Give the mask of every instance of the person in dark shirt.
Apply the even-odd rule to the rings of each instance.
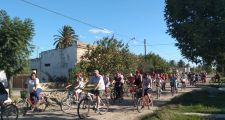
[[[135,80],[134,84],[138,87],[136,88],[142,88],[142,83],[141,85],[142,81],[142,74],[141,76],[140,71],[136,71],[134,78]]]
[[[6,99],[7,101],[8,95],[8,94],[3,84],[2,83],[1,81],[0,83],[0,104],[2,104]]]

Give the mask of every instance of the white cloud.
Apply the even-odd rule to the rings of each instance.
[[[90,29],[89,32],[96,34],[100,33],[105,34],[111,34],[113,32],[107,29],[99,29],[93,28],[95,29]]]
[[[102,37],[98,36],[95,36],[96,39],[100,39]]]
[[[79,38],[84,39],[86,38],[86,36],[80,35],[79,34]]]

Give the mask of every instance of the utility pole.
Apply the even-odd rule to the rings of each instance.
[[[145,56],[145,62],[146,60],[146,39],[144,39],[144,44]]]

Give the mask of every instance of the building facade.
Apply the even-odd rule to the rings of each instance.
[[[33,70],[37,72],[38,78],[39,78],[41,82],[45,82],[51,80],[49,79],[60,77],[64,77],[69,78],[69,74],[70,72],[80,60],[81,56],[84,55],[87,50],[87,44],[83,42],[79,41],[77,43],[69,47],[62,49],[55,49],[41,52],[39,55],[39,58],[32,59],[31,62],[31,70]]]

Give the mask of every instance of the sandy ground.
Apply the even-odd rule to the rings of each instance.
[[[131,97],[125,96],[123,101],[121,103],[117,101],[111,105],[110,106],[109,110],[106,114],[102,115],[100,115],[96,113],[93,111],[90,112],[90,117],[87,118],[87,120],[138,120],[139,118],[140,117],[146,114],[150,114],[151,113],[155,110],[160,109],[158,108],[167,102],[171,100],[170,99],[181,94],[192,91],[194,89],[200,89],[198,88],[188,86],[186,89],[181,91],[180,87],[179,90],[179,92],[173,96],[172,96],[170,92],[170,88],[167,83],[166,91],[163,91],[161,97],[158,99],[156,99],[156,95],[154,95],[154,106],[149,109],[147,109],[147,107],[140,113],[135,109],[137,108],[133,106],[131,99]],[[35,113],[29,113],[25,116],[19,116],[19,120],[39,120],[43,119],[48,120],[70,120],[79,119],[77,115],[77,113],[76,109],[68,113],[64,113],[61,111],[60,110],[54,111]]]

